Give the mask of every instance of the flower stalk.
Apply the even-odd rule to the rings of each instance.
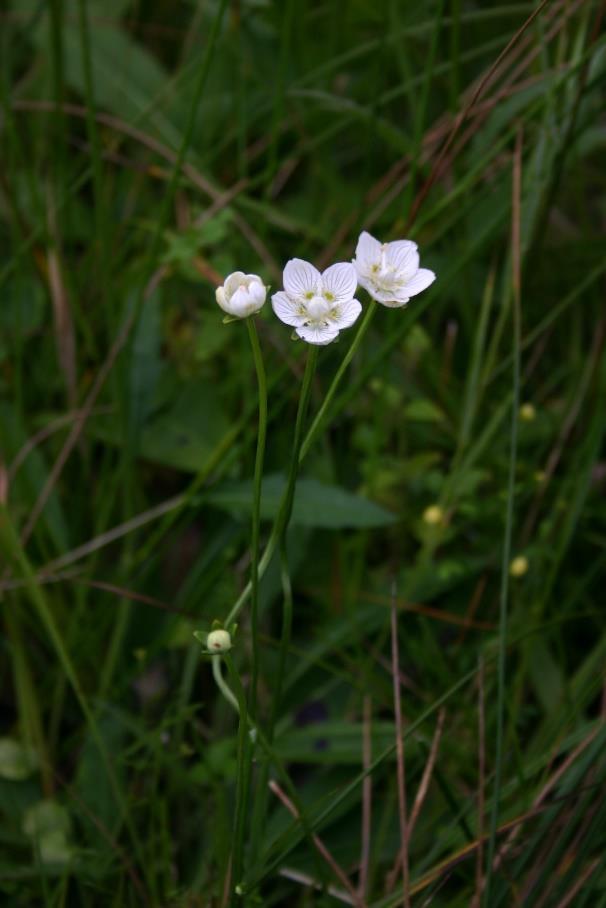
[[[249,709],[254,712],[256,702],[259,671],[259,630],[258,625],[259,591],[260,517],[262,482],[267,426],[267,385],[265,369],[254,318],[248,317],[246,321],[256,372],[258,388],[258,419],[257,442],[253,486],[253,500],[251,534],[251,629],[252,651],[252,673],[249,700]]]
[[[276,522],[277,542],[280,551],[283,594],[283,618],[279,657],[279,665],[273,700],[268,739],[271,744],[281,696],[285,666],[290,640],[292,621],[292,597],[286,549],[286,536],[292,513],[304,428],[318,356],[318,347],[310,346],[302,384],[296,420],[290,467],[286,487]]]
[[[244,843],[244,828],[248,797],[250,778],[248,767],[250,760],[249,756],[252,749],[252,744],[248,731],[248,719],[246,695],[238,673],[228,651],[223,656],[231,678],[238,709],[237,770],[236,798],[234,828],[234,845],[232,855],[232,905],[236,906],[241,902],[238,893],[238,885],[241,881],[242,875]],[[222,674],[218,665],[218,675]]]

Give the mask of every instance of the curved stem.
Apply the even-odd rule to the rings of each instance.
[[[214,655],[211,657],[212,669],[212,673],[217,686],[227,702],[230,704],[239,715],[240,712],[238,700],[229,687],[226,682],[221,671],[221,655]]]

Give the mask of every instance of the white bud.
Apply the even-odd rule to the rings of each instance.
[[[216,299],[219,306],[230,316],[234,318],[245,318],[258,312],[264,304],[267,292],[267,288],[263,283],[258,275],[252,274],[247,275],[242,272],[234,272],[227,277],[223,286],[218,287],[216,291]]]
[[[231,635],[226,630],[218,629],[209,633],[207,637],[207,649],[211,652],[221,653],[228,652],[232,647]]]

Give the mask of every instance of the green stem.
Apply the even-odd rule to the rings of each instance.
[[[229,653],[224,653],[223,656],[231,676],[236,697],[239,717],[238,722],[237,762],[238,764],[232,860],[232,905],[237,906],[240,902],[240,898],[237,892],[237,886],[241,882],[242,874],[245,811],[248,799],[248,755],[251,750],[251,743],[248,731],[248,719],[246,695],[238,673]],[[222,683],[222,691],[230,690]],[[219,664],[218,674],[223,682]],[[221,659],[213,656],[213,662]]]
[[[89,27],[87,13],[87,5],[85,0],[79,0],[78,5],[79,28],[81,47],[82,69],[83,69],[86,101],[86,121],[88,138],[91,148],[92,169],[93,173],[94,213],[96,221],[96,235],[100,244],[99,256],[98,261],[105,264],[107,260],[105,256],[105,231],[102,157],[96,111]],[[107,277],[107,270],[105,266],[99,270]],[[105,282],[101,289],[105,292]]]
[[[291,516],[299,464],[301,460],[301,453],[303,442],[303,431],[310,398],[313,377],[318,357],[318,346],[311,346],[309,351],[305,370],[303,378],[299,403],[296,419],[290,468],[286,487],[276,522],[278,541],[283,541]]]
[[[251,621],[252,657],[252,673],[249,697],[249,709],[254,713],[256,703],[259,671],[259,639],[258,618],[259,586],[260,528],[260,516],[262,481],[267,427],[267,383],[264,365],[254,318],[246,319],[256,372],[258,388],[258,429],[253,488],[253,503],[251,537]]]
[[[335,396],[342,379],[368,328],[377,307],[376,303],[372,300],[365,314],[357,333],[344,358],[335,376],[319,410],[300,446],[298,458],[299,464],[304,459],[317,436]],[[263,576],[270,563],[281,535],[280,519],[288,490],[286,488],[279,514],[262,556],[259,561],[258,570],[259,579]],[[225,620],[225,627],[233,623],[251,594],[251,585],[249,582],[242,592]]]
[[[267,739],[272,743],[280,705],[287,657],[290,646],[292,625],[293,605],[292,587],[289,570],[285,537],[280,542],[280,571],[283,596],[283,606],[282,627],[275,687],[275,694],[273,700]]]
[[[281,561],[281,572],[283,591],[283,615],[278,674],[274,690],[274,697],[267,740],[271,743],[281,696],[284,671],[290,639],[290,631],[292,620],[292,597],[286,549],[286,536],[291,517],[297,480],[304,426],[310,398],[313,378],[318,358],[318,346],[312,346],[309,351],[302,384],[295,426],[290,468],[286,487],[276,522],[277,540],[279,545]]]
[[[252,660],[251,680],[248,698],[248,714],[257,718],[257,695],[260,664],[259,647],[259,567],[260,545],[260,518],[262,483],[267,424],[267,386],[265,370],[254,319],[251,317],[246,320],[256,370],[258,389],[258,428],[253,490],[253,505],[251,535],[251,626]],[[247,747],[239,753],[245,764],[237,769],[243,773],[245,796],[245,801],[242,807],[242,816],[248,815],[250,802],[249,798],[253,766],[254,744],[248,739]],[[237,881],[234,868],[234,880]]]
[[[515,480],[516,476],[520,387],[521,311],[518,272],[518,279],[514,281],[512,310],[513,320],[513,394],[511,424],[511,434],[506,515],[502,560],[502,574],[500,595],[498,649],[497,660],[497,720],[495,754],[495,768],[493,794],[490,817],[489,836],[487,851],[486,882],[482,904],[489,908],[491,901],[491,887],[501,795],[506,685],[506,660],[508,617],[509,583],[509,568],[511,557],[514,515]]]
[[[334,398],[341,381],[353,357],[357,351],[365,335],[377,309],[377,304],[373,299],[365,312],[356,335],[343,359],[319,410],[301,446],[300,455],[300,462],[305,458],[323,423],[327,413],[332,404]]]
[[[321,877],[321,870],[318,860],[317,850],[314,844],[312,830],[302,803],[283,762],[262,731],[247,712],[246,721],[248,729],[248,736],[251,742],[258,743],[265,756],[265,766],[273,765],[277,775],[297,810],[303,833],[307,840],[311,858],[315,866],[317,875]],[[239,701],[230,688],[222,675],[221,666],[221,656],[217,655],[211,657],[213,677],[222,695],[239,716],[241,715]],[[262,837],[258,836],[257,840],[251,839],[251,857],[256,858],[250,862],[252,867],[258,872],[258,850],[261,844]],[[261,793],[266,797],[268,789],[268,772],[264,777],[264,787]],[[257,798],[256,809],[258,803],[263,803],[263,798]],[[248,886],[247,892],[251,890]]]
[[[278,660],[278,669],[274,687],[274,694],[266,738],[269,746],[273,743],[274,733],[280,706],[287,656],[290,645],[293,604],[286,549],[286,535],[292,512],[305,421],[318,354],[318,348],[314,346],[310,349],[303,379],[296,420],[289,473],[285,490],[272,535],[279,545],[283,596],[282,626]],[[257,863],[258,849],[261,838],[261,831],[267,811],[267,788],[269,772],[269,763],[266,759],[261,769],[253,813],[251,838],[252,846],[252,864]]]

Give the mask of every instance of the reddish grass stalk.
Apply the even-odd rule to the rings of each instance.
[[[410,817],[408,829],[409,840],[411,836],[421,811],[428,790],[436,760],[445,718],[445,709],[440,709],[436,726],[429,754],[414,802]]]
[[[415,799],[408,824],[408,841],[410,841],[413,831],[419,816],[428,790],[436,760],[439,744],[441,738],[445,716],[445,712],[442,708],[438,715],[438,719],[429,754]],[[391,890],[400,871],[401,853],[398,853],[393,867],[388,877],[388,884],[387,888]]]
[[[318,852],[330,868],[349,894],[352,900],[352,904],[360,908],[365,908],[365,904],[359,896],[348,877],[319,837],[315,834],[312,834],[312,840]],[[300,815],[294,804],[288,797],[275,780],[270,780],[268,786],[295,819],[300,820]]]

